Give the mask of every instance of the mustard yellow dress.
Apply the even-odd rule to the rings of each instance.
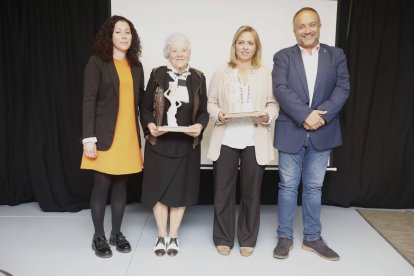
[[[119,108],[113,141],[109,150],[105,151],[98,151],[96,159],[89,158],[84,155],[82,156],[81,169],[89,169],[112,175],[119,175],[136,173],[142,171],[143,163],[142,155],[138,140],[135,109],[134,102],[133,81],[129,64],[126,60],[122,61],[114,60],[117,73],[120,81],[119,94]]]

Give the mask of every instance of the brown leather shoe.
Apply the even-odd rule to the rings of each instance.
[[[240,247],[240,255],[246,257],[251,256],[253,254],[254,248],[252,247]]]
[[[217,247],[216,245],[217,252],[221,255],[222,255],[226,256],[230,254],[230,247],[228,246],[218,245]]]

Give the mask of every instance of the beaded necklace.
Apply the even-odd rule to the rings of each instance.
[[[240,101],[243,105],[244,101],[243,90],[246,86],[247,85],[244,85],[239,75],[238,76],[237,78],[239,83],[240,89],[239,88],[240,96]],[[251,91],[249,81],[248,79],[247,86],[247,92],[246,103],[250,103],[251,101]],[[253,73],[251,69],[249,74]]]

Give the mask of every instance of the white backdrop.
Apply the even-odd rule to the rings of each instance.
[[[292,26],[292,18],[296,11],[305,6],[313,7],[320,15],[322,24],[320,41],[330,45],[335,45],[336,17],[337,1],[319,0],[230,0],[112,0],[112,14],[125,16],[133,23],[141,39],[143,48],[142,61],[147,82],[152,68],[167,64],[162,52],[165,38],[172,32],[181,32],[188,36],[192,45],[192,51],[190,65],[204,72],[207,79],[207,86],[215,69],[228,61],[232,38],[236,30],[242,25],[250,25],[257,30],[263,47],[263,65],[272,68],[274,53],[281,49],[296,44]],[[211,122],[206,130],[202,145],[201,163],[202,167],[211,165],[211,161],[206,158],[210,133],[213,123]],[[277,159],[272,162],[272,166],[277,164]]]

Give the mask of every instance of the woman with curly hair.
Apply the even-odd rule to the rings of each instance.
[[[109,244],[116,246],[117,251],[126,253],[131,251],[131,246],[120,230],[126,202],[126,186],[128,175],[142,171],[143,161],[140,146],[138,117],[140,100],[144,90],[144,80],[143,67],[139,60],[141,49],[140,39],[132,23],[122,16],[112,16],[106,20],[99,30],[94,43],[94,55],[90,57],[84,72],[83,105],[83,131],[82,135],[83,151],[81,169],[94,170],[94,184],[90,201],[91,213],[95,231],[92,242],[92,248],[98,257],[112,257],[112,252]],[[111,187],[111,197],[112,229],[108,245],[103,224],[106,206],[107,194]]]

